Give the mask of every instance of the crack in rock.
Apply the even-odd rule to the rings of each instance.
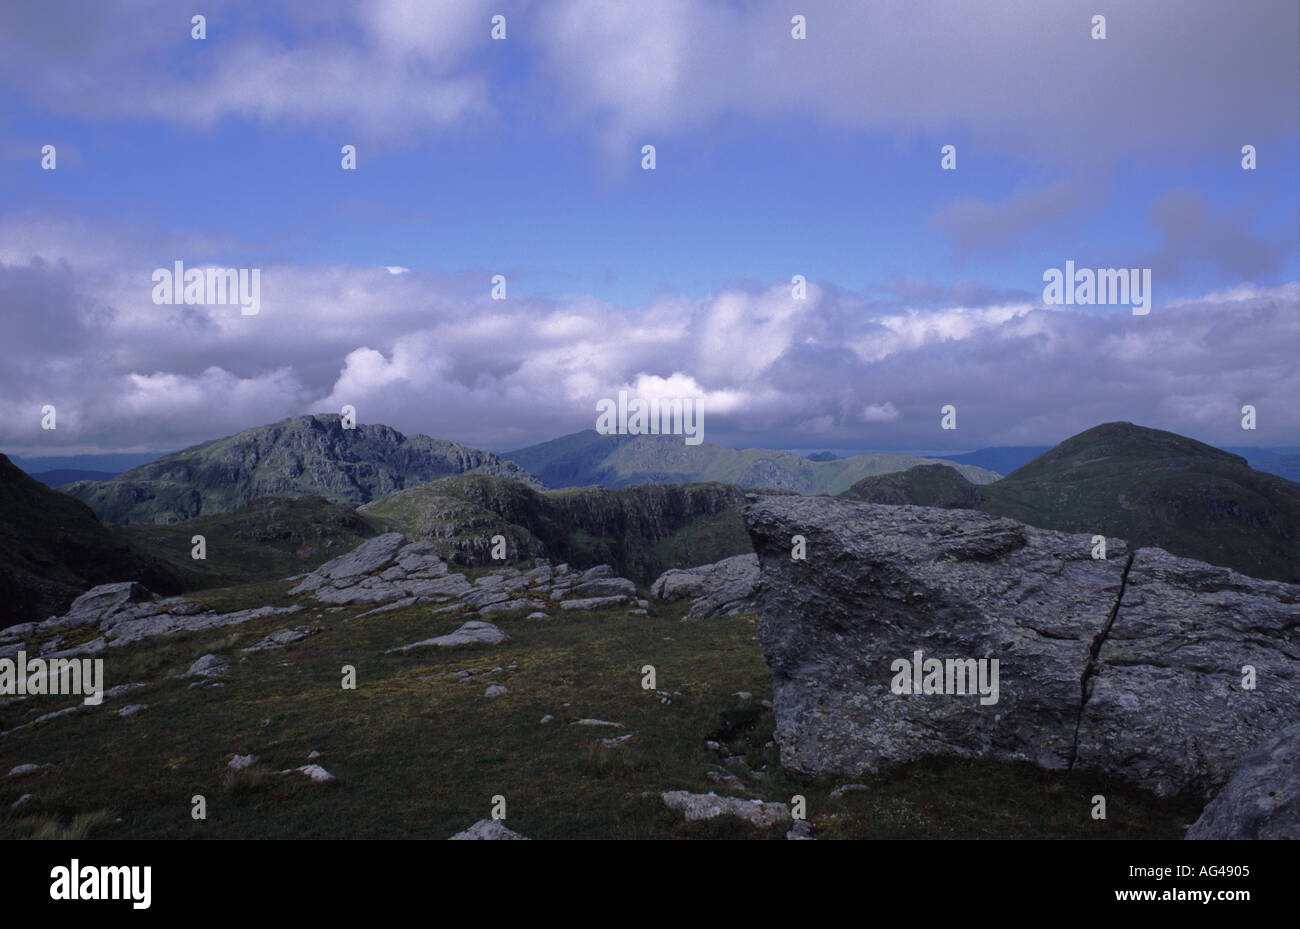
[[[1067,769],[1072,770],[1077,762],[1080,729],[1085,709],[1091,695],[1089,685],[1098,672],[1100,651],[1109,635],[1118,615],[1126,589],[1129,572],[1134,562],[1135,552],[1129,552],[1121,575],[1119,589],[1104,626],[1095,637],[1090,648],[1089,659],[1081,677],[1081,697],[1077,716],[1071,753]]]

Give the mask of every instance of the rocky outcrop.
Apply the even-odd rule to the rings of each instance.
[[[1130,553],[1121,539],[1107,539],[1107,559],[1093,559],[1093,537],[1042,530],[972,511],[861,504],[826,498],[756,497],[744,514],[761,564],[759,641],[773,674],[776,735],[784,767],[801,775],[821,776],[869,773],[932,754],[1028,761],[1049,769],[1098,768],[1158,793],[1209,792],[1226,782],[1244,753],[1294,718],[1300,695],[1300,586],[1255,579],[1149,548]],[[1254,667],[1261,683],[1254,690],[1243,689],[1243,667]],[[806,559],[790,558],[794,535],[806,538]]]
[[[408,541],[399,533],[388,533],[368,540],[308,574],[289,579],[299,581],[288,593],[338,609],[346,605],[381,604],[357,615],[361,618],[419,604],[439,604],[433,613],[460,613],[463,618],[524,609],[545,617],[543,610],[590,611],[638,607],[636,586],[631,580],[615,576],[612,567],[602,564],[581,572],[543,562],[528,570],[508,566],[470,582],[464,574],[448,569],[429,541]],[[10,657],[38,642],[41,657],[56,658],[90,654],[166,633],[212,629],[303,610],[307,603],[260,607],[220,614],[184,597],[161,598],[136,582],[121,582],[95,587],[77,599],[67,613],[38,623],[19,624],[0,632],[0,657]],[[496,642],[501,630],[477,619],[449,635],[418,642],[399,651],[426,645],[445,647],[480,642]],[[320,631],[316,625],[279,629],[243,651],[259,651],[295,643]],[[66,634],[85,626],[97,626],[101,634],[71,648],[59,648]],[[199,661],[186,676],[209,676],[223,672]],[[214,665],[222,660],[207,655]],[[602,596],[582,596],[602,591]]]
[[[439,557],[433,543],[424,540],[409,542],[399,533],[388,533],[366,541],[351,551],[296,579],[300,582],[289,591],[291,595],[304,594],[319,602],[337,605],[369,603],[384,604],[360,615],[367,616],[422,603],[446,604],[435,612],[466,610],[485,615],[517,609],[539,610],[556,605],[562,610],[602,610],[636,603],[636,586],[631,580],[615,576],[611,566],[599,565],[582,572],[572,572],[567,564],[553,566],[544,560],[528,571],[508,566],[470,582],[465,575],[451,570]]]
[[[326,563],[307,575],[291,590],[290,594],[309,593],[316,600],[331,604],[384,603],[411,598],[410,603],[432,598],[444,599],[469,593],[472,587],[462,574],[450,572],[431,542],[409,542],[398,532],[384,534],[368,540],[353,550]]]
[[[707,794],[693,794],[683,790],[664,792],[661,796],[666,806],[675,811],[682,813],[687,821],[711,819],[724,815],[733,815],[759,828],[768,828],[778,823],[791,821],[791,816],[785,804],[777,802],[767,802],[757,799],[748,800],[731,797],[723,797],[711,792]]]
[[[721,484],[642,485],[611,491],[596,486],[543,494],[520,483],[476,475],[464,475],[410,488],[361,507],[360,512],[412,537],[432,541],[446,560],[461,566],[491,566],[495,558],[493,537],[503,537],[506,560],[517,561],[540,558],[586,568],[604,564],[638,583],[648,584],[667,567],[700,564],[749,551],[749,543],[738,513],[746,498],[740,487]]]
[[[285,607],[267,606],[225,613],[204,609],[201,604],[182,597],[160,598],[136,582],[120,582],[95,587],[77,599],[67,614],[52,617],[31,627],[32,631],[24,636],[25,640],[45,639],[41,652],[44,657],[65,657],[97,653],[108,647],[119,647],[153,636],[182,631],[195,631],[234,625],[268,616],[293,613],[303,609],[297,604]],[[73,648],[55,650],[64,632],[93,625],[103,634]]]
[[[1187,839],[1285,839],[1300,840],[1300,724],[1293,724],[1276,735],[1265,744],[1245,757],[1230,780],[1207,806],[1187,834]]]
[[[480,621],[468,621],[453,632],[445,635],[431,638],[400,647],[389,649],[387,653],[403,652],[422,647],[455,648],[476,644],[498,644],[509,640],[510,636],[491,623]]]
[[[710,565],[686,569],[672,569],[661,575],[651,586],[651,595],[666,602],[690,598],[695,601],[685,619],[702,619],[720,615],[731,615],[757,612],[753,597],[759,574],[758,556],[750,554],[735,556]]]

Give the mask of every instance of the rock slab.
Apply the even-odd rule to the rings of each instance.
[[[1243,755],[1292,719],[1300,692],[1300,586],[1256,579],[1150,548],[1131,553],[1121,539],[1107,539],[1108,559],[1093,559],[1091,535],[1047,531],[972,511],[864,504],[830,498],[759,496],[743,512],[759,558],[760,645],[773,674],[777,741],[787,770],[812,777],[856,776],[935,754],[1029,762],[1048,769],[1097,768],[1163,795],[1185,790],[1208,794],[1227,781]],[[999,663],[997,702],[985,704],[977,693],[895,693],[896,662],[917,654],[942,661]],[[1249,664],[1267,676],[1267,686],[1242,689],[1242,667]],[[791,560],[793,535],[806,537],[807,559]]]

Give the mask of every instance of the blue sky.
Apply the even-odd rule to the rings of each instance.
[[[1156,2],[1110,10],[1105,41],[1090,38],[1093,3],[807,3],[808,40],[791,40],[788,3],[669,0],[648,8],[587,2],[207,4],[208,38],[190,39],[190,9],[174,3],[10,5],[0,16],[0,279],[8,373],[0,376],[0,449],[23,455],[167,449],[303,412],[356,404],[363,419],[500,450],[592,426],[594,401],[623,389],[706,398],[708,440],[724,444],[878,449],[1052,443],[1098,422],[1122,418],[1224,444],[1292,444],[1300,437],[1295,364],[1300,186],[1300,9],[1293,3]],[[263,269],[264,312],[251,321],[225,307],[154,307],[149,272],[173,262]],[[1154,313],[1137,320],[1126,307],[1042,307],[1042,273],[1070,259],[1085,267],[1152,267]],[[935,434],[941,402],[962,407],[962,435]],[[1261,408],[1259,435],[1242,434],[1239,410],[1248,401]],[[805,305],[789,305],[791,274],[814,285]],[[357,144],[359,171],[341,171],[339,147]],[[508,300],[487,299],[493,273],[508,276]],[[58,146],[58,170],[40,171],[40,145]],[[40,430],[38,409],[56,404],[60,429]],[[489,40],[490,17],[507,15],[507,40]],[[1259,168],[1242,171],[1240,146],[1257,145]],[[639,169],[643,143],[657,145],[657,170]],[[943,144],[957,146],[957,171],[939,169]]]

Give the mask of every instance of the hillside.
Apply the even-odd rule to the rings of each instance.
[[[819,462],[791,452],[757,449],[735,450],[705,443],[688,447],[680,436],[605,436],[589,430],[509,453],[502,456],[522,466],[551,488],[594,485],[615,489],[641,483],[719,482],[750,488],[784,489],[804,494],[839,494],[864,477],[901,471],[933,460],[910,455],[868,454]],[[975,466],[953,463],[974,484],[990,483],[998,474]]]
[[[180,590],[181,580],[169,567],[103,526],[85,504],[50,489],[23,472],[0,453],[0,627],[41,619],[64,611],[70,602],[91,585],[137,578],[159,592]]]
[[[459,565],[491,565],[491,537],[500,534],[507,539],[507,561],[544,557],[581,568],[610,563],[623,575],[647,584],[668,568],[700,565],[752,550],[738,512],[746,497],[738,487],[715,484],[644,485],[616,490],[592,487],[543,492],[510,480],[466,474],[407,489],[361,507],[358,513],[386,528],[433,541],[444,558]]]
[[[259,497],[289,497],[316,495],[351,508],[413,485],[461,473],[496,475],[531,484],[537,483],[525,470],[491,453],[422,435],[407,436],[385,425],[360,425],[345,431],[337,414],[298,416],[188,448],[131,469],[107,481],[75,482],[59,489],[87,504],[102,521],[114,523],[173,523],[199,516],[232,511]]]
[[[171,524],[145,524],[109,527],[116,536],[168,566],[189,590],[266,581],[306,572],[378,533],[371,522],[354,510],[315,495],[293,498],[257,498],[239,509]],[[192,539],[195,534],[204,535],[207,557],[203,560],[192,559]]]
[[[1242,457],[1175,434],[1124,423],[1108,423],[1075,435],[997,482],[983,486],[965,485],[955,473],[936,478],[933,468],[912,469],[905,474],[861,481],[841,496],[868,502],[978,509],[991,514],[1014,518],[1042,528],[1123,537],[1133,546],[1157,546],[1171,553],[1229,567],[1254,577],[1300,582],[1300,485],[1250,468]]]

